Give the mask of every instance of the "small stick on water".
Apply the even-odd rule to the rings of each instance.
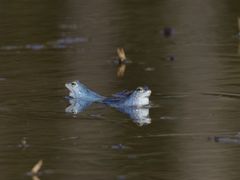
[[[43,165],[43,161],[41,160],[39,160],[33,167],[31,170],[32,175],[36,175],[38,173],[42,166]]]
[[[123,48],[117,48],[117,51],[118,57],[120,61],[120,63],[124,63],[122,62],[126,61],[126,57],[125,52]]]

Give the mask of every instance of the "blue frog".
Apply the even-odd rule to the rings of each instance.
[[[85,101],[96,102],[101,102],[106,98],[96,93],[88,88],[83,84],[78,81],[72,81],[74,82],[66,83],[65,86],[70,92],[68,98],[71,99],[80,99]]]

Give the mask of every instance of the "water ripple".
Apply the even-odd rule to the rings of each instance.
[[[31,43],[23,45],[6,45],[0,46],[0,50],[5,51],[10,51],[25,50],[29,50],[36,51],[50,49],[64,49],[69,48],[75,45],[88,42],[88,38],[84,37],[65,37],[58,39],[54,41],[50,41],[45,43]]]

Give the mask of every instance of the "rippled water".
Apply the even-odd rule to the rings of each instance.
[[[1,179],[32,179],[27,173],[38,160],[44,160],[39,179],[115,179],[119,180],[132,179],[238,179],[240,175],[238,169],[239,163],[239,143],[220,143],[215,137],[235,136],[240,131],[240,93],[240,45],[237,36],[237,16],[239,16],[240,4],[237,0],[227,1],[178,1],[174,0],[164,1],[133,1],[123,2],[97,1],[93,2],[83,1],[32,1],[28,0],[20,2],[2,2],[0,8],[0,39],[0,174]],[[64,112],[70,103],[63,97],[69,93],[63,84],[76,78],[91,88],[104,95],[109,95],[125,89],[131,90],[140,85],[148,85],[153,93],[151,97],[152,107],[148,110],[151,121],[142,126],[127,114],[100,104],[93,104],[80,113],[75,114]],[[117,47],[124,47],[130,63],[123,67],[118,67],[114,64]]]

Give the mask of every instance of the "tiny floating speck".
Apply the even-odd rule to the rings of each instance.
[[[29,147],[29,143],[28,145],[27,141],[25,137],[23,137],[20,144],[19,143],[18,147],[21,148],[25,149]]]
[[[166,57],[166,60],[170,61],[174,61],[175,60],[175,56],[171,55],[170,55]]]
[[[162,31],[163,36],[167,38],[171,37],[174,33],[175,32],[174,29],[173,29],[170,27],[165,27]]]

